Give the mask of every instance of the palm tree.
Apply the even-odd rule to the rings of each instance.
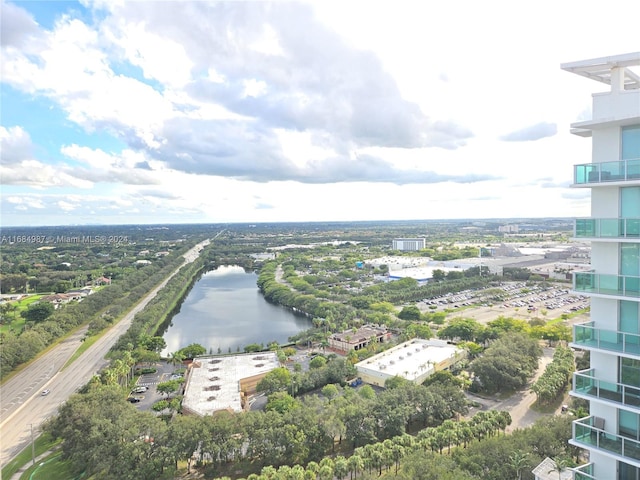
[[[509,464],[516,472],[516,480],[522,480],[522,470],[527,466],[529,453],[520,451],[519,450],[514,452],[509,458]]]
[[[561,475],[564,470],[568,467],[570,463],[568,459],[564,457],[554,457],[554,459],[552,460],[554,464],[554,468],[550,469],[548,473],[556,472],[559,480],[561,479]]]
[[[179,351],[177,351],[170,354],[170,363],[174,366],[174,370],[177,365],[183,364],[182,363],[185,357],[183,353]]]
[[[357,474],[358,470],[362,471],[364,468],[364,462],[361,456],[354,454],[349,457],[348,462],[349,470],[351,474],[351,479],[357,479]]]

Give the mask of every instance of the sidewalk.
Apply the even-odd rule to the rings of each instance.
[[[34,463],[30,460],[27,464],[23,465],[9,480],[19,480],[22,476]],[[52,454],[59,450],[59,447],[47,451],[43,453],[35,458],[35,464],[37,464]]]

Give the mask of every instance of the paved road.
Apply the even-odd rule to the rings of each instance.
[[[119,322],[108,331],[75,361],[64,370],[60,370],[81,344],[84,331],[80,330],[30,364],[19,374],[3,385],[0,390],[1,409],[0,416],[0,464],[4,466],[31,441],[31,425],[38,434],[40,425],[48,418],[54,415],[67,398],[85,384],[101,369],[109,362],[103,358],[117,339],[127,331],[136,313],[143,309],[147,304],[178,270],[176,271],[148,294]],[[205,240],[183,255],[185,260],[183,265],[195,261],[203,247],[209,244],[209,240]],[[39,392],[47,388],[51,392],[46,396],[41,396]]]
[[[509,412],[512,418],[512,424],[506,428],[507,432],[528,427],[532,425],[540,418],[549,414],[538,413],[530,408],[536,399],[536,395],[530,390],[531,385],[540,377],[545,370],[547,366],[552,360],[554,352],[554,348],[543,348],[543,355],[539,361],[539,367],[534,377],[528,386],[503,400],[498,400],[480,397],[470,393],[467,394],[468,398],[483,405],[483,409],[504,410]],[[475,408],[469,412],[469,417],[473,416],[479,409]]]

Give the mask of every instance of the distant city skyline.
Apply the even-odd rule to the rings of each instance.
[[[0,226],[107,224],[246,223],[325,221],[585,217],[589,215],[589,189],[570,189],[572,165],[591,161],[590,141],[569,134],[570,123],[591,118],[591,94],[598,85],[560,70],[561,63],[638,51],[637,26],[640,6],[617,0],[605,8],[588,1],[517,3],[503,1],[424,4],[413,2],[173,2],[81,1],[1,1]],[[617,4],[627,13],[620,17]]]

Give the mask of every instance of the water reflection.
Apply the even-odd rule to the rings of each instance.
[[[272,341],[286,342],[288,337],[310,327],[311,323],[307,318],[295,315],[289,310],[270,304],[264,300],[256,285],[257,277],[256,273],[246,273],[241,266],[224,266],[204,274],[196,283],[183,303],[179,312],[172,320],[172,324],[163,336],[168,345],[161,355],[165,356],[192,343],[198,343],[214,353],[243,350],[244,346],[251,343],[261,343],[266,344]]]

